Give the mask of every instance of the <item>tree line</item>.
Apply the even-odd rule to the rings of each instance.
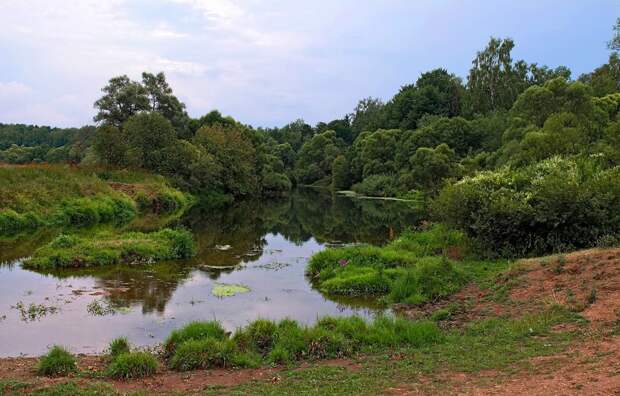
[[[125,76],[113,77],[102,90],[103,96],[95,102],[95,126],[72,131],[0,124],[0,160],[11,162],[33,157],[21,152],[44,147],[36,160],[66,160],[119,168],[140,168],[168,176],[179,186],[196,193],[217,191],[237,197],[283,194],[296,185],[311,185],[341,190],[353,190],[364,195],[414,197],[428,203],[435,217],[467,230],[469,234],[495,248],[507,250],[545,251],[567,246],[590,245],[602,237],[612,238],[619,234],[619,204],[617,170],[620,161],[620,21],[615,24],[608,62],[576,79],[565,65],[553,68],[512,58],[515,43],[510,39],[491,38],[486,47],[477,53],[465,81],[441,67],[421,74],[415,82],[404,86],[387,102],[371,97],[360,100],[351,113],[335,120],[310,125],[300,119],[278,128],[253,128],[215,110],[199,118],[189,117],[183,104],[174,94],[163,73],[143,73],[141,81],[134,81]],[[575,216],[581,211],[593,214],[585,203],[602,184],[609,190],[594,217]],[[521,232],[498,241],[502,218]],[[561,195],[570,180],[575,182],[572,196]],[[589,230],[574,237],[567,232],[577,226]],[[525,230],[536,239],[523,243]],[[462,196],[471,198],[464,213]],[[54,158],[49,151],[66,150]]]

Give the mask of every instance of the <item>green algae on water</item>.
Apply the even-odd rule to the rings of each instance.
[[[251,290],[247,287],[243,285],[237,284],[229,284],[217,283],[213,288],[211,293],[217,297],[229,297],[234,296],[238,294],[250,292]]]

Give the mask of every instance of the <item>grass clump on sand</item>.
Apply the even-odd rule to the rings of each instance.
[[[395,318],[381,317],[372,322],[368,323],[361,318],[353,316],[346,318],[324,317],[316,325],[308,327],[299,325],[296,321],[285,319],[279,322],[261,319],[252,322],[229,336],[217,322],[194,322],[179,330],[174,331],[165,343],[165,350],[168,363],[171,368],[181,371],[219,367],[252,367],[264,363],[290,363],[301,360],[312,360],[345,357],[364,351],[382,350],[398,346],[419,347],[440,342],[445,337],[435,323],[428,321],[418,322]]]
[[[384,247],[363,246],[327,249],[314,255],[309,262],[307,273],[324,293],[340,295],[385,295],[387,301],[395,303],[408,303],[415,304],[447,296],[459,290],[468,280],[459,264],[446,257],[452,255],[458,258],[466,252],[467,242],[462,233],[449,230],[439,224],[428,230],[416,233],[407,231],[398,239]]]
[[[133,352],[126,338],[122,337],[116,339],[111,342],[108,348],[108,352],[110,360],[107,370],[107,375],[112,378],[119,379],[128,379],[148,377],[156,373],[158,365],[157,359],[151,353],[137,351]]]
[[[46,355],[42,356],[37,367],[37,374],[44,376],[63,376],[77,371],[77,365],[75,357],[64,348],[56,345],[51,348]]]
[[[90,267],[119,264],[141,264],[173,259],[181,259],[190,257],[195,254],[195,245],[192,234],[184,230],[164,229],[159,231],[150,233],[130,232],[119,235],[108,233],[101,233],[89,238],[71,235],[62,234],[47,245],[35,251],[32,257],[23,264],[28,267],[40,270],[68,267]]]
[[[123,353],[114,358],[108,367],[107,372],[108,376],[117,379],[126,379],[141,378],[151,376],[156,372],[158,365],[157,359],[152,354],[145,352],[129,352],[127,353]]]
[[[122,354],[129,353],[130,351],[130,345],[126,337],[120,337],[113,340],[110,344],[107,351],[109,356],[110,360],[114,360],[114,359]]]

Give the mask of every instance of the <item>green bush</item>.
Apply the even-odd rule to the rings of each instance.
[[[570,158],[554,157],[520,169],[503,168],[496,171],[483,172],[445,188],[433,204],[434,216],[450,225],[463,230],[490,253],[514,256],[529,256],[594,246],[599,238],[620,233],[620,182],[620,168],[604,169],[592,158]]]
[[[158,366],[157,359],[152,354],[145,352],[127,352],[116,356],[107,369],[108,376],[117,379],[128,379],[148,377],[154,375]]]
[[[58,346],[53,346],[46,355],[43,356],[40,360],[37,367],[37,374],[45,376],[61,376],[77,371],[77,365],[76,360],[72,354],[62,347]]]
[[[177,330],[174,330],[166,340],[164,344],[165,355],[169,357],[173,355],[177,347],[183,343],[192,340],[203,340],[209,338],[217,340],[223,340],[227,338],[227,333],[218,321],[210,321],[202,322],[196,321],[189,323],[182,328]]]

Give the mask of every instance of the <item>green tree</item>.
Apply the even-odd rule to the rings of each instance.
[[[221,169],[220,183],[223,187],[225,192],[237,196],[243,196],[259,192],[258,177],[256,173],[257,165],[256,151],[250,131],[238,126],[225,126],[218,124],[203,126],[198,130],[194,139],[195,143],[203,146],[217,161]]]
[[[369,97],[359,101],[353,113],[349,117],[351,121],[352,138],[354,139],[364,131],[373,132],[384,126],[385,120],[385,116],[384,112],[385,104],[380,99]]]
[[[410,158],[411,177],[414,183],[415,187],[425,190],[436,191],[443,183],[444,179],[451,177],[456,176],[457,170],[456,156],[454,151],[446,144],[442,144],[434,148],[424,147],[417,149],[416,153]]]
[[[94,121],[110,124],[120,128],[128,119],[139,112],[146,111],[150,109],[149,99],[145,88],[140,83],[130,80],[126,75],[122,75],[109,80],[108,84],[101,91],[105,94],[93,104],[98,113],[94,116]]]
[[[332,187],[336,190],[343,190],[347,189],[351,186],[351,182],[348,163],[344,155],[338,155],[334,160],[332,164]]]
[[[102,125],[96,129],[93,145],[94,151],[99,159],[103,164],[115,166],[123,166],[126,162],[126,154],[128,147],[126,136],[121,132],[119,128],[113,125]]]
[[[337,138],[335,131],[327,131],[314,136],[304,144],[299,151],[295,169],[295,173],[299,182],[305,184],[311,184],[315,182],[331,176],[332,164],[336,157],[343,153],[344,143],[341,139]]]
[[[127,139],[129,160],[133,166],[141,167],[152,170],[157,169],[160,158],[158,151],[166,148],[175,142],[175,131],[171,123],[164,116],[157,112],[145,113],[134,114],[123,126],[123,131]]]
[[[157,112],[161,114],[172,123],[179,137],[187,138],[190,134],[189,125],[189,118],[185,110],[185,106],[173,93],[172,89],[167,82],[163,72],[155,74],[144,72],[142,75],[142,84],[149,100],[150,106],[150,111]]]
[[[613,36],[611,40],[607,43],[608,48],[613,51],[617,51],[620,50],[620,18],[617,18],[615,23],[613,26]]]

